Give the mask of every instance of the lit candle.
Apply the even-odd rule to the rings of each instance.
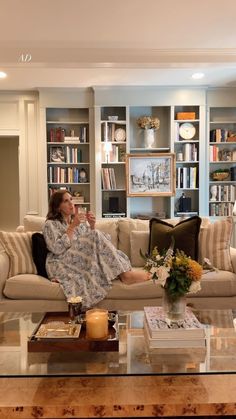
[[[86,332],[87,338],[92,339],[103,339],[107,338],[108,334],[108,312],[107,310],[99,309],[91,309],[86,312]]]

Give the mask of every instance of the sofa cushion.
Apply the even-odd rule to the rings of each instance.
[[[196,216],[186,219],[185,219],[174,226],[161,219],[154,218],[150,220],[150,228],[149,251],[150,254],[153,250],[156,245],[158,249],[161,252],[168,249],[171,243],[171,237],[173,236],[175,241],[174,244],[174,250],[178,249],[184,251],[186,255],[190,257],[195,260],[198,260],[198,238],[201,222],[201,217]]]
[[[0,234],[0,239],[10,260],[9,277],[14,276],[18,274],[22,274],[26,273],[31,274],[36,274],[37,270],[32,257],[32,246],[31,239],[32,233],[26,232],[21,233],[15,232],[5,232],[1,231]]]
[[[103,232],[107,234],[110,234],[112,243],[116,248],[118,245],[118,219],[98,219],[96,222],[96,228]],[[23,220],[24,226],[24,231],[26,232],[31,231],[38,232],[42,232],[42,229],[46,219],[45,217],[42,217],[30,215],[26,215]]]
[[[140,255],[140,250],[141,250],[143,254],[148,253],[149,239],[149,230],[145,231],[142,231],[134,230],[130,232],[130,242],[131,246],[130,253],[130,257],[131,263],[133,267],[140,267],[144,266],[145,262],[145,261]],[[205,227],[210,224],[209,218],[204,217],[202,218],[201,227]],[[181,220],[179,219],[166,219],[165,221],[169,223],[170,224],[175,225]]]
[[[48,300],[65,300],[65,296],[59,283],[51,282],[45,278],[37,275],[27,274],[21,274],[7,279],[3,292],[6,297],[12,299],[26,299],[39,300],[43,299]]]
[[[119,237],[118,248],[122,251],[130,258],[131,258],[131,248],[130,235],[131,231],[149,231],[149,220],[130,219],[126,218],[128,219],[119,219],[118,227],[119,231],[118,236]]]
[[[211,224],[201,229],[199,236],[199,260],[201,264],[204,258],[208,258],[215,267],[221,270],[230,271],[232,272],[233,270],[230,253],[230,244],[233,226],[233,221],[232,217],[228,217],[222,220],[218,220]]]
[[[130,232],[131,255],[130,257],[131,265],[134,267],[140,267],[144,266],[145,262],[145,260],[141,257],[140,253],[140,249],[143,255],[144,255],[148,252],[149,238],[149,231],[135,231],[135,230]]]
[[[154,284],[152,280],[146,281],[145,282],[128,285],[119,280],[114,280],[112,283],[112,288],[108,292],[106,298],[109,299],[119,300],[119,299],[123,300],[136,299],[149,299],[149,298],[153,299],[162,297],[163,289],[158,285]]]
[[[36,266],[38,275],[48,278],[47,272],[46,269],[46,260],[48,252],[48,251],[44,237],[42,233],[37,232],[32,234],[32,254],[34,262]]]
[[[213,271],[205,273],[202,277],[201,284],[201,290],[195,294],[190,294],[188,295],[195,298],[208,297],[210,298],[215,297],[221,297],[219,298],[227,297],[231,297],[236,295],[236,276],[234,273],[226,271],[221,271],[217,272]]]

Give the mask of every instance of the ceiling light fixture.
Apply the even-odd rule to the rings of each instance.
[[[0,78],[2,78],[2,79],[7,77],[7,74],[5,72],[1,71],[0,72]]]
[[[19,61],[22,62],[26,63],[31,61],[32,59],[32,57],[30,53],[25,53],[27,54],[22,53],[19,58]]]
[[[192,76],[192,78],[197,80],[198,79],[202,79],[205,75],[205,74],[201,72],[196,72],[198,73],[193,73]]]

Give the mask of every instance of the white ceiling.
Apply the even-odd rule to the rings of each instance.
[[[236,33],[235,26],[236,0],[82,0],[0,0],[0,71],[6,71],[8,78],[0,80],[0,90],[36,89],[42,87],[77,87],[118,85],[195,86],[236,86]],[[191,74],[195,71],[204,71],[205,78],[197,81],[191,80]],[[32,61],[28,63],[19,62],[20,54],[32,54]]]

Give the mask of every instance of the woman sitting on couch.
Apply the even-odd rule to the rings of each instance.
[[[82,296],[83,308],[88,308],[93,306],[100,301],[104,299],[108,291],[112,285],[112,280],[118,277],[124,282],[128,284],[145,281],[149,279],[148,274],[144,271],[132,271],[129,259],[122,251],[116,249],[111,242],[109,237],[103,233],[95,229],[96,219],[91,211],[86,214],[80,213],[75,214],[75,208],[73,203],[71,194],[67,191],[63,190],[58,190],[50,197],[49,208],[46,221],[43,228],[43,233],[49,252],[47,256],[46,267],[49,279],[57,278],[63,289],[64,293],[67,298],[74,296]]]

